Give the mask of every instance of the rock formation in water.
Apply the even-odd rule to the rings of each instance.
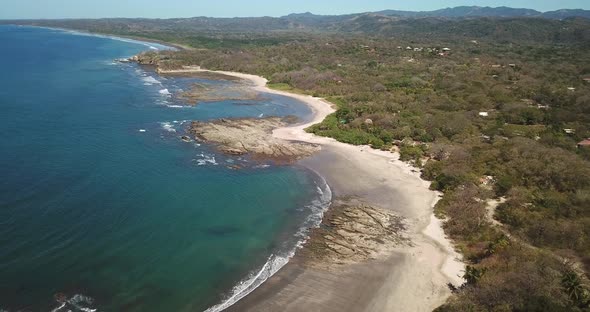
[[[249,154],[255,157],[269,159],[281,162],[290,162],[312,154],[321,148],[317,145],[302,142],[286,141],[272,137],[272,131],[277,128],[284,127],[289,124],[289,118],[268,117],[266,118],[223,119],[215,121],[207,122],[193,121],[188,132],[198,140],[217,144],[219,149],[226,154],[237,155]]]

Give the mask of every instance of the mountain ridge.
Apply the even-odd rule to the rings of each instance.
[[[515,8],[503,6],[498,7],[480,6],[459,6],[455,7],[451,7],[430,11],[414,11],[392,10],[383,10],[379,11],[338,15],[317,15],[309,12],[301,13],[294,13],[280,17],[288,19],[297,18],[323,18],[339,16],[349,16],[367,14],[369,13],[406,18],[435,17],[456,18],[481,17],[533,17],[553,19],[560,19],[576,17],[590,18],[590,10],[578,9],[561,9],[552,11],[542,12],[536,10],[525,8]]]

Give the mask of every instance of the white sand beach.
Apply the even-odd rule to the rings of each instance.
[[[214,73],[236,77],[249,81],[256,91],[287,96],[298,100],[308,105],[314,113],[311,121],[303,124],[274,130],[273,136],[280,139],[308,142],[321,145],[322,151],[316,156],[300,161],[303,165],[309,167],[325,177],[335,196],[356,196],[368,203],[386,209],[390,209],[407,220],[408,226],[407,233],[412,242],[411,246],[400,246],[386,259],[341,266],[336,270],[321,270],[307,267],[296,258],[264,284],[228,310],[233,311],[430,311],[444,303],[451,293],[447,284],[461,285],[464,266],[442,229],[442,221],[433,216],[433,208],[441,195],[429,189],[430,183],[421,179],[418,170],[399,160],[399,154],[373,149],[367,146],[355,146],[338,142],[334,139],[316,136],[303,130],[308,127],[319,122],[335,111],[334,105],[320,98],[269,89],[265,78],[242,73],[214,71]],[[205,71],[197,67],[188,67],[183,70],[162,73],[184,73]]]

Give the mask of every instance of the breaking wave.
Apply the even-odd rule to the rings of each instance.
[[[149,85],[160,84],[162,83],[153,77],[151,76],[145,76],[147,77],[142,77],[143,82],[144,80],[144,85]]]
[[[218,164],[215,157],[216,156],[206,155],[202,153],[198,155],[200,158],[192,160],[197,164],[197,166],[214,165],[218,165]]]
[[[50,312],[63,312],[70,311],[79,312],[77,311],[86,312],[95,312],[98,310],[92,307],[94,300],[93,298],[79,294],[74,295],[73,297],[69,298],[62,294],[56,294],[56,300],[61,304]]]
[[[260,270],[254,271],[246,278],[237,284],[230,292],[228,297],[219,304],[209,308],[204,312],[219,312],[224,310],[233,305],[251,293],[286,265],[295,254],[298,249],[302,247],[307,240],[311,229],[319,227],[322,221],[323,215],[331,203],[332,197],[332,193],[330,188],[324,178],[318,175],[319,179],[316,183],[318,198],[314,199],[311,203],[303,207],[302,210],[307,209],[312,211],[298,231],[294,235],[297,241],[295,247],[282,255],[272,254],[267,260]]]
[[[168,122],[161,122],[160,124],[163,129],[169,132],[176,132],[176,130],[173,125],[172,123]]]
[[[96,37],[109,39],[124,42],[138,44],[145,46],[152,50],[171,50],[173,51],[178,49],[171,46],[167,46],[163,44],[155,43],[120,37],[108,35],[97,34],[85,32],[66,29],[55,27],[38,27],[41,28],[48,29],[58,31],[72,35],[83,36]]]

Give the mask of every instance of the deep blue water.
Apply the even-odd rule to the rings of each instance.
[[[301,168],[285,166],[262,166],[247,159],[220,155],[210,146],[182,142],[179,138],[190,121],[224,117],[287,115],[307,116],[310,112],[304,105],[284,97],[264,95],[262,100],[244,103],[229,101],[187,107],[161,90],[167,89],[173,93],[196,81],[211,85],[232,83],[184,78],[166,79],[134,64],[117,64],[114,59],[133,55],[149,47],[141,44],[40,28],[0,26],[0,222],[0,310],[49,311],[61,305],[55,299],[69,298],[70,303],[59,311],[76,310],[75,305],[106,311],[201,311],[218,303],[235,293],[234,285],[255,275],[262,279],[283,262],[301,236],[298,229],[318,221],[309,217],[318,213],[330,193],[320,194],[325,187],[317,176]],[[243,166],[242,170],[229,169],[234,163]]]

